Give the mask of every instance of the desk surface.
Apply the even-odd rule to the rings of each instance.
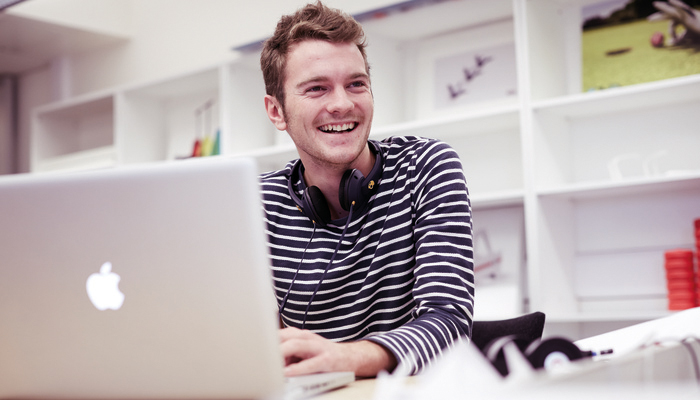
[[[372,399],[376,381],[375,379],[361,379],[355,381],[344,387],[312,397],[312,400],[367,400]]]

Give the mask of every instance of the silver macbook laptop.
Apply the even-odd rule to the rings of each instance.
[[[277,334],[277,319],[264,234],[256,167],[253,160],[216,158],[67,174],[9,176],[0,178],[0,398],[284,398],[285,385]],[[339,374],[332,385],[310,384],[321,391],[353,380],[352,374]],[[291,389],[294,396],[304,396],[307,392]]]

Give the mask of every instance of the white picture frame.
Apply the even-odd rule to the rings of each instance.
[[[413,93],[408,93],[409,104],[406,105],[408,115],[417,119],[429,118],[452,114],[477,107],[486,107],[490,105],[517,102],[517,80],[514,36],[512,20],[505,20],[477,26],[464,30],[419,41],[406,53],[407,79],[406,87],[413,88]],[[460,81],[465,81],[465,69],[477,72],[478,77],[469,83],[463,83],[468,94],[457,96],[451,101],[448,85],[458,85]],[[477,57],[484,61],[484,65],[477,66]]]

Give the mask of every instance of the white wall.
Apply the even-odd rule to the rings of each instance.
[[[73,96],[132,83],[149,81],[217,63],[233,56],[232,48],[263,39],[271,34],[280,15],[289,13],[306,4],[308,0],[32,0],[13,7],[12,12],[22,16],[115,35],[128,35],[129,39],[123,43],[88,53],[63,57],[52,69],[49,65],[24,73],[20,79],[20,143],[19,167],[22,172],[29,170],[29,109],[45,103],[58,100],[57,96]],[[396,0],[326,0],[325,4],[354,14],[399,2]],[[57,64],[61,70],[56,73]]]

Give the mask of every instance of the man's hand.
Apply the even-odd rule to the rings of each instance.
[[[324,338],[312,332],[295,328],[286,328],[279,331],[282,353],[285,360],[285,376],[292,376],[320,372],[353,371],[357,377],[375,377],[380,370],[391,371],[396,365],[395,357],[383,347],[375,343],[364,340],[347,343],[337,343]]]

